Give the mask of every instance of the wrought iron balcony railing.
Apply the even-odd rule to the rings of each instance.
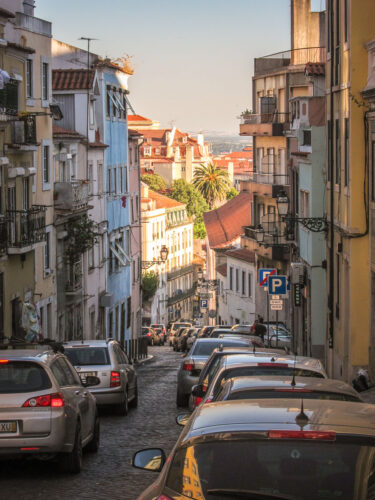
[[[68,265],[67,274],[67,279],[65,285],[65,289],[66,293],[76,293],[82,289],[82,263],[80,260]]]
[[[260,184],[274,185],[278,185],[289,186],[289,174],[280,174],[276,172],[269,173],[261,172],[250,172],[247,177],[248,181]]]
[[[74,211],[82,210],[88,208],[88,203],[90,195],[90,181],[84,180],[73,180],[75,181],[63,182],[55,182],[54,187],[54,205],[56,209]]]
[[[31,208],[23,210],[7,210],[7,234],[8,248],[17,248],[21,249],[37,243],[44,242],[46,239],[45,225],[46,227],[46,206],[38,205],[33,205]]]
[[[0,255],[5,253],[7,248],[7,220],[4,216],[0,216]]]
[[[193,265],[188,265],[190,266],[185,266],[173,271],[168,272],[167,275],[167,279],[170,280],[171,280],[180,276],[187,275],[185,274],[192,273],[194,268]]]
[[[18,104],[18,82],[15,80],[11,80],[6,84],[5,84],[3,89],[0,90],[0,113],[8,115],[17,115],[19,109]]]
[[[241,124],[251,124],[251,125],[267,123],[288,123],[289,119],[289,113],[282,113],[275,111],[276,112],[264,113],[260,114],[250,113],[246,113],[241,115]]]
[[[193,286],[193,287],[187,290],[176,293],[171,297],[168,298],[168,306],[172,305],[185,299],[190,297],[195,294],[195,286]]]

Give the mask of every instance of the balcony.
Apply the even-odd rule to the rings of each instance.
[[[29,115],[22,119],[12,122],[11,127],[12,147],[33,146],[37,146],[36,133],[36,115]]]
[[[250,172],[247,177],[247,181],[259,184],[265,184],[274,186],[278,185],[287,186],[289,185],[289,175],[285,174],[280,174],[276,172],[269,173],[261,172]]]
[[[75,180],[67,182],[54,182],[54,205],[55,209],[64,212],[77,212],[87,210],[89,209],[90,186],[89,181],[83,180]]]
[[[0,90],[0,122],[7,122],[10,116],[16,116],[19,110],[18,103],[18,82],[15,80],[11,80],[5,84],[3,89]]]
[[[250,239],[254,242],[253,245],[250,245],[250,249],[256,251],[261,256],[274,261],[286,261],[290,260],[290,245],[291,241],[284,235],[279,237],[276,233],[272,234],[264,234],[264,241],[261,245],[257,243],[256,233],[257,229],[253,226],[248,226],[244,228],[244,236]],[[272,229],[267,225],[267,231]],[[277,230],[282,230],[279,226]],[[249,248],[249,244],[246,244],[247,248]]]
[[[173,271],[167,273],[167,279],[168,281],[173,279],[187,274],[192,273],[194,268],[193,265],[189,265]]]
[[[0,256],[5,254],[6,253],[7,245],[7,219],[3,216],[0,215]]]
[[[193,287],[185,291],[180,291],[180,293],[174,293],[173,296],[168,298],[168,306],[170,306],[183,300],[190,297],[195,294],[195,286],[193,286]]]
[[[248,113],[241,115],[240,135],[245,136],[283,136],[285,131],[289,126],[289,113],[281,113],[277,111],[273,112],[257,114],[253,113]]]
[[[82,288],[82,261],[78,261],[68,265],[67,274],[67,279],[65,283],[65,293],[68,295],[75,295],[81,292]]]
[[[34,205],[31,208],[23,210],[7,210],[7,238],[8,254],[22,254],[34,250],[36,245],[45,241],[46,239],[45,227],[46,223],[46,206]]]
[[[20,12],[16,12],[16,24],[17,28],[24,29],[33,33],[46,36],[52,38],[52,23]]]
[[[309,63],[321,63],[326,62],[326,47],[307,47],[305,48],[301,48],[275,53],[254,59],[254,75],[256,76],[263,75],[279,71],[283,68],[290,66],[302,65]]]

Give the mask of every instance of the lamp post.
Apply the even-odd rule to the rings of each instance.
[[[294,217],[289,214],[289,199],[285,191],[280,191],[276,199],[278,213],[282,221],[290,223],[290,229],[293,230],[295,223],[300,223],[307,229],[313,232],[326,232],[328,229],[328,222],[326,217]]]
[[[160,260],[144,261],[142,261],[142,269],[148,269],[154,265],[157,264],[162,264],[166,262],[168,257],[169,252],[168,248],[164,245],[161,247],[160,254]]]

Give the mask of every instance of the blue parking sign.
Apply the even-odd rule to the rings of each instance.
[[[271,295],[285,295],[287,291],[287,276],[269,276],[268,281],[268,293]]]
[[[266,287],[268,286],[268,283],[267,283],[269,276],[272,276],[277,274],[277,270],[274,268],[263,268],[259,269],[259,278],[258,280],[259,286]]]
[[[208,307],[208,300],[206,299],[201,299],[200,302],[200,308],[203,309],[207,309]]]

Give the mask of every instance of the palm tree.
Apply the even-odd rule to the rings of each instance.
[[[206,200],[211,210],[212,210],[215,201],[224,199],[227,191],[232,186],[227,172],[211,162],[208,165],[202,164],[194,171],[193,184]]]

